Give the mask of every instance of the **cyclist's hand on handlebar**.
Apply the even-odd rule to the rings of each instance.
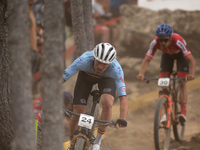
[[[194,79],[194,76],[192,75],[188,75],[185,77],[185,81],[189,81]]]
[[[136,80],[143,81],[144,79],[144,75],[142,74],[138,74],[136,78],[138,79]]]
[[[122,119],[118,119],[116,122],[116,128],[118,129],[120,127],[127,127],[127,123],[126,120]]]

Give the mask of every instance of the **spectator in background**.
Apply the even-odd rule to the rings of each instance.
[[[64,91],[63,94],[63,103],[64,101],[63,106],[64,107],[62,108],[67,109],[72,111],[73,103],[73,97],[71,93],[67,91]],[[39,98],[34,101],[34,113],[36,113],[37,111],[36,117],[41,124],[42,109],[42,97],[40,96]],[[68,131],[69,127],[68,129],[69,124],[68,126],[69,121],[66,117],[64,121],[65,125],[65,126]]]
[[[29,0],[29,17],[31,22],[30,35],[30,39],[31,43],[30,41],[31,49],[31,58],[32,70],[32,74],[36,73],[38,71],[39,65],[39,60],[40,62],[38,55],[37,41],[36,30],[36,20],[32,10],[33,6],[34,0]]]
[[[37,51],[37,47],[36,32],[36,22],[35,17],[32,10],[33,5],[34,1],[35,0],[29,0],[29,17],[31,21],[30,35],[31,43],[31,49],[35,51]]]
[[[108,23],[112,17],[112,15],[110,11],[109,1],[107,0],[92,0],[92,10],[93,14],[94,24],[95,30],[94,28],[95,42],[97,44],[103,42],[107,42],[112,44],[115,45],[117,38],[118,40],[119,30],[119,26],[115,21]]]
[[[34,116],[36,116],[42,109],[42,99],[41,95],[38,99],[34,100],[34,104],[33,108],[34,112]]]
[[[33,4],[33,12],[36,19],[36,23],[39,24],[43,24],[43,20],[44,6],[44,1],[42,0],[35,0]]]
[[[74,98],[71,93],[70,93],[66,91],[64,91],[63,95],[64,93],[64,109],[67,109],[72,111],[73,107],[73,98]],[[69,120],[66,116],[65,118],[64,120],[65,128],[65,129],[68,133],[69,135],[68,129],[69,131]]]
[[[120,16],[120,12],[119,9],[122,4],[126,4],[126,1],[124,0],[110,0],[110,10],[112,14],[112,17],[115,18]]]
[[[42,150],[42,112],[43,114],[42,109],[39,109],[41,110],[37,113],[36,117],[35,117],[37,121],[35,122],[37,123],[36,125],[37,143],[37,150]],[[73,105],[73,98],[72,94],[66,91],[64,91],[63,94],[63,103],[64,101],[63,105],[65,106],[63,106],[64,108],[72,111]],[[69,135],[69,119],[65,117],[64,120],[65,136],[68,137]],[[38,102],[38,98],[37,100],[34,102]],[[41,108],[41,106],[40,104],[40,108]],[[41,104],[42,104],[43,103],[39,103]]]
[[[36,19],[36,25],[37,25],[36,29],[37,39],[37,45],[40,59],[41,59],[42,51],[42,45],[44,40],[43,37],[44,33],[43,26],[43,22],[44,6],[44,1],[42,0],[35,0],[33,4],[33,12]]]
[[[106,14],[104,10],[102,5],[99,2],[99,0],[92,0],[92,7],[93,19],[93,23],[94,27],[98,27],[96,26],[103,24],[106,20],[107,22]],[[102,27],[98,30],[94,32],[95,40],[96,45],[97,43],[106,42],[110,42],[110,31],[109,27],[108,27],[104,25],[102,25]]]
[[[71,7],[70,0],[64,0],[64,4],[65,16],[65,23],[68,27],[72,27],[72,22],[71,11]]]

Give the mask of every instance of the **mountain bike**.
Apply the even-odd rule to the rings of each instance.
[[[71,115],[74,115],[79,117],[78,126],[80,126],[80,128],[79,130],[75,130],[73,138],[71,142],[70,150],[92,150],[92,146],[95,139],[94,133],[94,129],[96,124],[99,123],[99,125],[106,126],[114,127],[116,126],[116,122],[114,121],[110,121],[102,120],[98,119],[95,117],[98,109],[98,105],[100,100],[100,96],[101,96],[98,90],[94,90],[90,93],[93,97],[93,104],[91,110],[92,111],[88,114],[79,114],[66,109],[63,110],[66,112],[67,117],[71,118]]]
[[[166,78],[168,77],[160,78],[144,78],[147,83],[152,80],[157,80],[158,82],[158,86],[163,88],[159,92],[159,96],[160,96],[158,100],[154,117],[154,142],[156,150],[168,150],[170,145],[171,131],[171,126],[173,126],[173,133],[176,141],[182,141],[184,135],[185,125],[186,124],[181,124],[179,121],[179,117],[181,110],[179,95],[179,88],[177,83],[182,82],[186,79],[184,78],[177,78],[177,72],[173,71],[175,72],[172,72],[172,78]]]

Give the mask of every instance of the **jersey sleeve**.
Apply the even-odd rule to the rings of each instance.
[[[115,74],[112,75],[115,81],[115,83],[117,91],[119,97],[122,96],[126,96],[126,88],[124,80],[124,74],[122,69],[121,66],[119,66],[116,68],[118,69],[113,72]]]
[[[186,44],[185,40],[181,37],[176,41],[176,45],[180,48],[183,55],[185,57],[191,54],[191,53],[186,46]]]
[[[147,57],[153,58],[154,55],[156,51],[156,42],[157,44],[156,39],[154,39],[150,44],[149,49],[146,54]]]
[[[76,73],[81,70],[81,68],[83,65],[83,57],[82,56],[78,58],[69,66],[69,67],[64,70],[63,76],[62,76],[65,81],[66,81],[70,78]]]

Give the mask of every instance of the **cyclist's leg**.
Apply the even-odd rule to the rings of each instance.
[[[179,53],[177,58],[177,73],[178,77],[185,77],[189,72],[189,64],[181,53]],[[181,106],[181,114],[185,116],[186,114],[185,115],[186,111],[187,97],[187,91],[186,82],[181,82],[180,84],[179,82],[180,95],[179,95]]]
[[[114,79],[108,78],[104,78],[98,83],[99,89],[102,95],[101,96],[102,111],[100,117],[101,120],[111,120],[112,114],[112,107],[114,100],[115,93],[116,89]],[[106,130],[106,126],[101,126],[99,123],[98,129],[97,136],[94,142],[94,144],[96,144],[100,145],[101,143],[101,141]]]
[[[162,55],[160,67],[160,77],[170,77],[170,75],[172,71],[174,62],[174,59],[171,55],[164,53]],[[166,114],[164,114],[162,117],[160,122],[163,123],[167,122],[166,121]],[[165,93],[160,93],[160,95],[163,94]],[[162,107],[165,108],[165,106]],[[164,108],[163,110],[165,110]],[[168,112],[164,112],[166,113]]]
[[[108,94],[102,94],[101,98],[102,112],[100,116],[100,119],[103,120],[111,120],[112,114],[112,106],[114,101],[114,97],[112,95]],[[106,128],[106,126],[101,126],[103,127],[99,127],[99,129],[103,130],[104,132]]]
[[[82,71],[80,71],[78,75],[78,76],[75,87],[74,92],[73,108],[73,112],[80,113],[85,113],[86,108],[87,100],[91,91],[93,84],[91,77],[84,72]],[[70,120],[70,138],[72,138],[75,130],[77,129],[78,117],[74,116],[72,116]]]
[[[100,116],[100,119],[105,120],[111,120],[112,114],[112,106],[113,104],[116,91],[116,88],[114,79],[110,78],[104,78],[103,80],[99,82],[98,87],[99,85],[99,89],[101,93],[101,100],[102,108],[102,112]],[[98,128],[102,129],[100,130],[104,130],[107,128],[103,126]]]
[[[160,67],[160,77],[166,77],[164,76],[169,77],[170,77],[170,75],[172,71],[174,62],[174,59],[171,55],[164,53],[162,55]]]

